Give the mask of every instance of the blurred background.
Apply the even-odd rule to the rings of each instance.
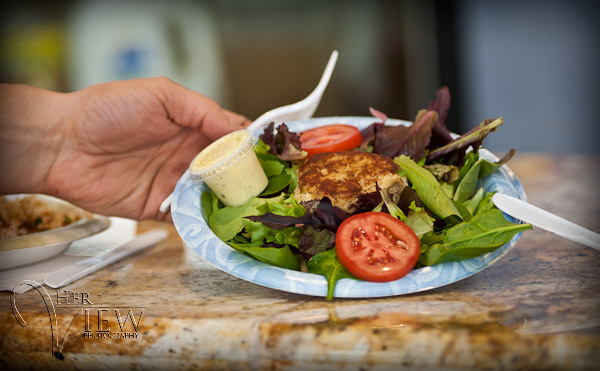
[[[453,98],[447,125],[455,132],[464,132],[484,119],[502,116],[506,124],[486,140],[485,145],[501,155],[512,147],[525,151],[600,153],[597,115],[600,56],[600,7],[596,1],[431,0],[411,1],[262,0],[72,1],[2,1],[0,29],[0,82],[23,83],[58,91],[74,91],[99,82],[140,77],[165,76],[218,101],[225,107],[254,119],[267,110],[302,99],[315,87],[332,50],[337,49],[340,53],[336,69],[316,116],[368,115],[370,105],[393,117],[410,120],[435,97],[435,91],[443,85],[448,86]]]

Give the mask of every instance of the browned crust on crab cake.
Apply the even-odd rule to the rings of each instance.
[[[373,199],[378,203],[381,199],[378,195],[377,184],[380,189],[385,189],[394,184],[406,183],[398,173],[399,166],[390,158],[368,152],[346,151],[347,152],[327,153],[312,155],[298,170],[298,184],[295,195],[298,200],[305,201],[320,200],[327,197],[331,200],[333,205],[351,213],[355,211],[360,198],[368,197],[374,195]]]

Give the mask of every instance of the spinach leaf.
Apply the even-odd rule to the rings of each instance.
[[[281,191],[289,185],[290,181],[290,177],[288,173],[283,170],[280,174],[268,177],[268,183],[266,188],[261,192],[260,196],[270,195]]]
[[[460,168],[458,181],[455,182],[455,185],[458,185],[462,180],[466,174],[471,168],[479,159],[479,155],[478,151],[471,151],[465,155],[462,165]]]
[[[513,148],[501,158],[497,161],[493,163],[489,162],[488,161],[489,165],[484,166],[480,172],[480,179],[482,179],[490,175],[496,171],[503,165],[507,163],[513,157],[516,152],[517,151]]]
[[[347,278],[358,279],[350,273],[342,266],[337,257],[335,249],[331,249],[318,254],[306,262],[308,272],[325,276],[328,283],[327,300],[332,300],[336,283],[341,279]]]
[[[407,156],[401,156],[393,159],[400,166],[408,178],[422,203],[436,216],[441,219],[454,215],[460,218],[460,213],[450,198],[446,195],[437,179],[427,170],[418,165]]]
[[[268,179],[268,183],[266,187],[259,196],[271,195],[280,191],[281,191],[289,185],[291,177],[288,171],[289,165],[286,161],[282,161],[274,155],[269,152],[271,147],[259,139],[258,143],[255,147],[255,151],[262,167]]]
[[[228,243],[233,248],[262,262],[284,268],[295,270],[299,270],[300,268],[299,256],[291,251],[290,246],[276,247],[263,247],[257,244]]]
[[[493,251],[509,242],[514,235],[525,230],[531,229],[531,224],[515,224],[508,221],[499,209],[494,208],[476,215],[468,221],[460,223],[442,232],[440,242],[428,246],[426,250],[420,257],[419,262],[424,265],[431,265],[444,262],[460,260],[472,258]]]
[[[204,214],[208,221],[210,217],[219,207],[219,200],[213,192],[209,191],[204,191],[201,195],[201,203]]]
[[[260,163],[268,179],[268,183],[266,187],[260,195],[261,196],[271,195],[281,191],[289,185],[291,180],[291,172],[289,172],[290,166],[288,162],[281,160],[276,156],[270,152],[270,146],[260,139],[254,149]]]
[[[460,202],[465,201],[473,196],[477,187],[478,181],[488,176],[496,171],[514,155],[514,149],[511,149],[508,154],[498,161],[494,163],[484,159],[477,160],[468,170],[464,175],[456,187],[453,199]]]
[[[484,187],[480,187],[472,198],[468,200],[463,203],[471,215],[475,215],[477,208],[484,196],[485,192],[483,188]]]
[[[421,254],[422,256],[425,251],[426,246],[433,245],[437,243],[441,243],[443,239],[444,235],[443,231],[438,231],[436,232],[430,232],[422,236],[420,240],[421,244]]]
[[[279,202],[283,199],[283,195],[282,195],[270,198],[261,198],[253,197],[244,204],[240,206],[228,206],[214,211],[209,219],[209,225],[212,231],[223,241],[228,241],[235,237],[243,228],[243,217],[254,215],[259,215],[258,207],[266,203],[275,203]]]
[[[464,178],[473,165],[479,160],[479,156],[478,151],[471,151],[465,155],[463,160],[462,165],[459,170],[459,177],[452,183],[452,187],[450,195],[450,198],[453,198],[455,193],[458,186]]]
[[[477,207],[474,214],[472,215],[478,214],[482,212],[484,212],[493,208],[495,208],[495,206],[492,200],[491,199],[495,192],[486,192],[482,199],[477,206]]]
[[[469,211],[464,205],[463,203],[457,201],[453,201],[454,204],[457,209],[460,213],[460,218],[461,216],[462,221],[466,221],[470,219],[472,215]],[[453,225],[457,223],[455,223],[450,224]]]
[[[280,175],[286,167],[286,165],[280,161],[278,160],[266,160],[259,158],[259,161],[264,171],[266,176],[269,178],[275,176]]]

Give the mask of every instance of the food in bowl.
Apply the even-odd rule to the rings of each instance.
[[[110,218],[90,213],[75,206],[63,200],[41,194],[15,194],[0,197],[0,262],[0,270],[5,270],[42,261],[60,254],[68,248],[72,242],[95,235],[107,229],[110,225]]]
[[[0,239],[6,239],[49,230],[65,226],[75,222],[83,218],[83,212],[75,209],[58,209],[45,202],[35,195],[27,195],[23,197],[10,199],[4,196],[0,196]]]

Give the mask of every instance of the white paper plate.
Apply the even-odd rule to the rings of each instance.
[[[204,216],[200,203],[200,194],[208,189],[205,184],[194,182],[184,175],[177,184],[171,206],[173,221],[178,232],[186,244],[196,251],[201,257],[214,266],[234,276],[266,287],[294,293],[318,296],[327,296],[327,282],[323,276],[280,268],[263,263],[236,251],[218,238],[210,229]],[[456,262],[449,262],[413,270],[401,279],[391,282],[377,283],[345,279],[339,281],[336,286],[334,296],[348,298],[379,297],[407,294],[428,290],[456,282],[479,272],[493,264],[506,254],[517,242],[521,235],[521,232],[512,238],[510,242],[494,251],[475,258]],[[526,200],[526,195],[519,181],[505,164],[496,172],[482,181],[482,186],[488,191],[495,191]],[[349,124],[363,129],[377,120],[371,117],[326,117],[286,123],[292,131],[298,132],[317,126],[338,123]],[[489,160],[498,161],[497,157],[485,149],[480,149],[480,156]],[[405,121],[388,119],[386,125],[411,125]],[[506,216],[510,221],[515,222],[511,217]]]

